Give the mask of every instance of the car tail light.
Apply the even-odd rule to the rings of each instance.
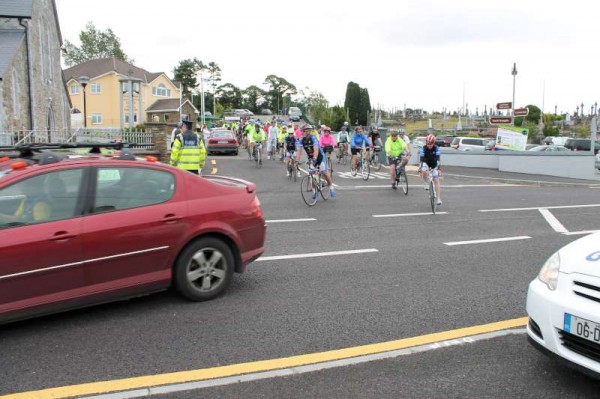
[[[209,142],[209,144],[215,144],[218,142],[216,140],[212,139],[210,139]]]
[[[232,140],[227,141],[231,144],[236,144],[236,140],[231,139]]]
[[[158,162],[158,158],[157,157],[148,155],[148,156],[145,157],[146,161],[151,162]]]
[[[253,214],[254,214],[258,217],[263,217],[263,213],[260,204],[261,206],[259,199],[258,201],[258,197],[255,196],[253,200],[251,205]]]

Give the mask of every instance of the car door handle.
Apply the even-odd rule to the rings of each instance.
[[[50,238],[51,241],[60,241],[72,239],[76,237],[76,235],[74,234],[72,234],[66,231],[58,231],[60,232],[56,232],[53,237]]]
[[[168,214],[163,218],[163,222],[166,223],[175,223],[181,220],[182,218],[182,217],[172,214]]]

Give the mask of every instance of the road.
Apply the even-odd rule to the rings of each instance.
[[[266,254],[243,275],[236,276],[230,290],[222,297],[206,303],[190,303],[168,292],[3,326],[0,330],[0,394],[24,392],[24,397],[35,397],[30,391],[63,387],[54,397],[83,396],[85,392],[115,391],[137,387],[141,389],[118,397],[139,397],[148,394],[149,385],[159,398],[250,398],[547,397],[575,398],[599,396],[600,383],[575,372],[541,355],[527,343],[524,328],[526,287],[552,252],[600,226],[600,183],[538,177],[449,167],[444,170],[442,200],[438,215],[431,215],[425,190],[410,170],[408,196],[392,191],[384,173],[365,181],[347,175],[347,167],[336,167],[337,198],[308,208],[301,199],[298,183],[289,182],[280,161],[266,161],[259,171],[242,153],[238,156],[217,156],[206,171],[254,180],[268,225]],[[224,378],[202,382],[209,375]],[[247,382],[237,383],[241,372]],[[183,380],[192,381],[191,385],[178,385]]]

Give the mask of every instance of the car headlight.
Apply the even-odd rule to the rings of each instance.
[[[557,286],[557,282],[559,274],[560,268],[560,257],[559,252],[556,252],[547,260],[541,269],[538,275],[538,279],[547,285],[550,290],[555,290]]]

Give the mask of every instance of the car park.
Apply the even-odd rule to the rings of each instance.
[[[192,301],[210,300],[222,294],[230,284],[234,273],[241,273],[263,253],[266,230],[264,219],[254,184],[240,179],[221,176],[199,176],[181,169],[157,162],[154,157],[139,159],[120,144],[102,145],[116,151],[109,155],[101,154],[99,147],[93,147],[94,154],[62,153],[59,148],[66,145],[19,147],[20,155],[0,158],[0,241],[2,245],[2,260],[0,264],[0,324],[80,307],[143,295],[173,287],[183,296]]]
[[[238,153],[238,143],[234,133],[230,130],[226,129],[212,129],[209,137],[205,144],[206,148],[207,154],[210,155],[214,153],[227,153],[237,155]]]
[[[528,338],[531,344],[544,353],[561,360],[588,374],[600,378],[600,233],[594,233],[570,243],[553,254],[544,264],[537,277],[529,285],[526,308],[529,319],[527,330]]]
[[[529,149],[528,151],[539,152],[565,152],[570,150],[566,148],[567,147],[556,145],[540,145]]]
[[[457,149],[461,151],[485,151],[486,147],[487,140],[482,138],[466,137],[455,137],[452,142],[451,147]]]

